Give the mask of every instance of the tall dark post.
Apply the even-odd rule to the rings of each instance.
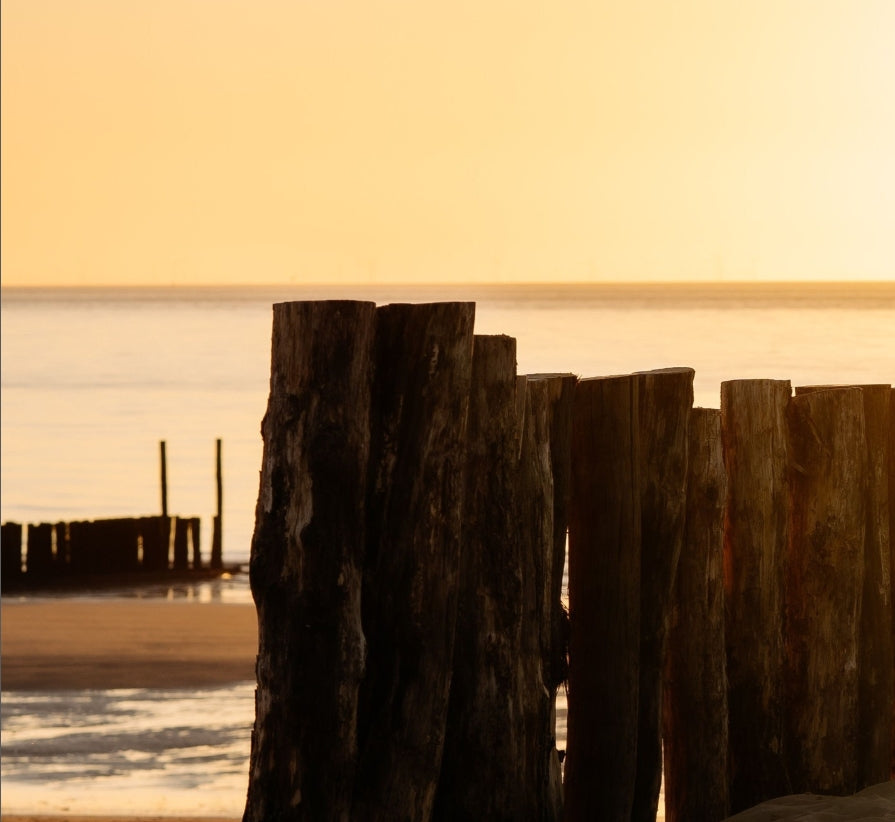
[[[211,568],[220,570],[223,566],[222,555],[222,442],[219,437],[216,441],[216,479],[217,501],[217,512],[213,520],[211,559]]]
[[[168,512],[167,503],[167,474],[166,451],[166,443],[163,439],[160,443],[161,475],[161,490],[162,516],[166,517]]]

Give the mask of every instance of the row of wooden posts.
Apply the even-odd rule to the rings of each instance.
[[[245,820],[655,820],[664,756],[666,813],[671,822],[713,822],[779,794],[803,791],[846,793],[889,778],[893,768],[893,622],[890,579],[895,404],[890,386],[796,390],[778,380],[738,380],[722,384],[720,409],[693,409],[693,369],[678,368],[593,379],[564,375],[516,376],[515,340],[505,336],[473,336],[474,303],[387,306],[345,300],[274,305],[270,397],[263,424],[264,452],[249,575],[259,618],[256,707]],[[555,736],[555,694],[568,687],[568,730],[563,771]],[[570,613],[564,611],[561,586],[568,532]]]
[[[167,462],[165,441],[160,441],[161,492],[161,515],[35,524],[3,523],[0,538],[0,583],[4,589],[42,584],[53,581],[131,573],[200,570],[204,568],[200,548],[200,517],[169,516],[167,501]],[[212,537],[209,569],[223,569],[222,542],[222,475],[221,442],[218,438],[216,445],[217,514],[212,518]]]

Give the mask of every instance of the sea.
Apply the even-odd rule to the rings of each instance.
[[[249,558],[262,449],[260,426],[268,395],[272,304],[292,300],[357,299],[379,304],[452,300],[476,302],[475,332],[516,337],[518,373],[569,373],[591,377],[678,366],[695,368],[695,406],[718,407],[722,381],[753,378],[787,379],[797,385],[895,383],[895,281],[879,283],[773,283],[401,285],[38,289],[4,287],[0,292],[0,520],[28,523],[161,513],[160,442],[166,442],[168,511],[202,519],[203,556],[210,552],[211,518],[217,507],[216,440],[222,440],[224,561],[244,566]],[[252,682],[230,687],[165,691],[2,692],[0,769],[2,813],[138,813],[240,816],[244,802],[253,711]],[[76,596],[132,596],[240,603],[252,602],[245,574],[214,583],[83,592]]]

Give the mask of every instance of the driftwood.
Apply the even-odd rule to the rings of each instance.
[[[638,378],[631,376],[580,380],[576,389],[572,434],[572,486],[569,522],[570,610],[568,733],[565,767],[565,809],[567,821],[629,818],[634,800],[640,646],[640,472],[638,401]]]
[[[665,815],[668,822],[716,822],[729,816],[728,765],[728,718],[724,626],[723,550],[723,521],[727,482],[721,453],[720,410],[696,408],[690,414],[688,446],[688,471],[685,528],[674,593],[664,696]]]
[[[859,672],[859,645],[867,515],[867,454],[862,391],[856,387],[798,394],[791,402],[790,431],[792,446],[792,532],[788,559],[786,639],[787,660],[788,758],[793,790],[844,794],[856,791],[858,774]]]
[[[638,410],[640,449],[641,572],[640,587],[640,642],[637,771],[631,822],[655,822],[662,777],[662,749],[661,732],[662,682],[671,599],[684,529],[687,478],[688,419],[692,407],[694,370],[690,368],[671,368],[634,374],[638,382]]]
[[[721,422],[723,453],[728,486],[725,520],[725,598],[729,720],[730,803],[733,814],[790,791],[784,754],[784,653],[783,640],[785,563],[789,518],[788,511],[786,411],[791,393],[790,382],[774,380],[736,380],[721,384]]]

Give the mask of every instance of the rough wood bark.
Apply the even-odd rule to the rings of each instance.
[[[723,523],[727,481],[722,458],[720,410],[696,408],[690,414],[688,445],[688,470],[685,527],[673,598],[672,618],[669,630],[663,717],[665,792],[665,814],[668,822],[716,822],[729,816],[728,763],[728,722],[724,627],[723,546]]]
[[[858,750],[858,675],[859,659],[858,636],[861,614],[866,524],[867,453],[862,390],[854,387],[801,394],[792,400],[789,417],[792,459],[792,527],[788,565],[786,598],[787,708],[789,731],[787,750],[793,790],[823,793],[854,793],[857,784]]]
[[[640,644],[637,773],[631,819],[635,822],[655,822],[662,777],[662,749],[661,732],[662,682],[671,599],[683,534],[686,497],[688,422],[693,400],[694,369],[690,368],[670,368],[634,374],[638,382],[638,410],[640,450],[641,518]]]
[[[783,752],[784,729],[783,640],[785,562],[788,533],[787,444],[785,415],[791,392],[789,381],[765,380],[735,380],[721,384],[721,421],[724,461],[729,484],[725,518],[725,599],[729,718],[730,812],[735,813],[790,791]]]
[[[581,380],[576,388],[572,435],[572,485],[569,523],[570,609],[571,621],[567,752],[565,766],[565,809],[567,821],[630,819],[635,782],[640,641],[640,511],[638,380],[633,375]]]
[[[862,392],[868,463],[867,510],[861,614],[859,637],[858,690],[859,717],[857,790],[888,780],[891,773],[891,742],[893,730],[892,698],[895,691],[893,672],[892,604],[891,600],[889,506],[889,398],[892,388],[888,385],[858,385]],[[824,389],[816,386],[796,388],[796,396]]]
[[[259,634],[255,722],[252,738],[249,785],[244,820],[350,820],[357,753],[356,719],[358,691],[364,668],[365,643],[361,623],[361,600],[375,308],[372,303],[334,301],[277,304],[274,308],[270,395],[263,426],[264,451],[250,566],[251,587],[258,612]]]
[[[516,409],[516,340],[503,336],[475,336],[468,423],[457,627],[444,753],[433,816],[436,820],[535,819],[520,768],[527,742],[524,730],[520,660],[523,625],[523,576],[517,501],[519,430]]]
[[[466,424],[471,374],[474,308],[473,303],[440,303],[424,305],[388,305],[377,310],[375,381],[367,514],[367,559],[364,576],[363,623],[368,642],[368,666],[359,701],[358,729],[360,749],[353,816],[360,819],[426,820],[431,814],[442,756],[453,653],[461,533]]]

